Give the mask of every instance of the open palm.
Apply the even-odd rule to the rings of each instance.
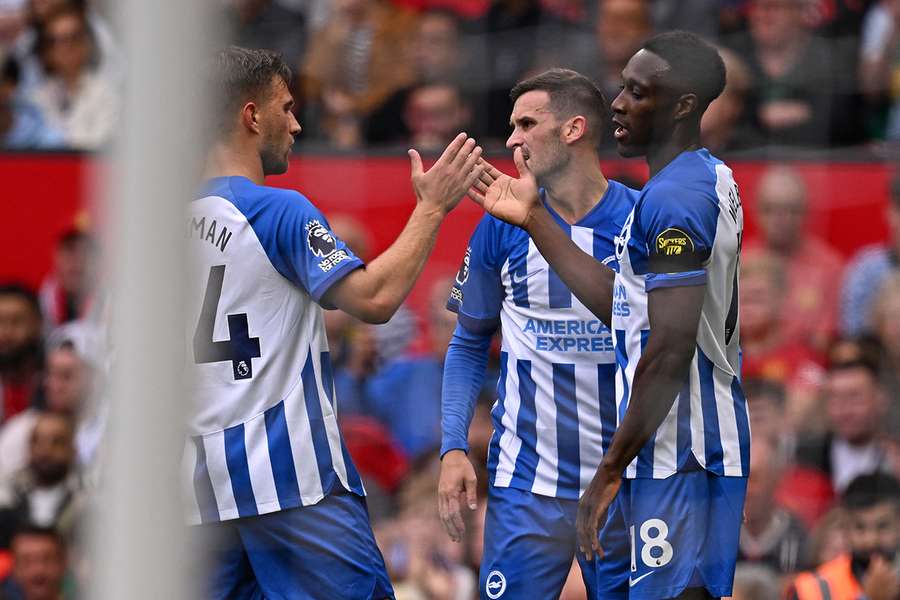
[[[488,165],[470,193],[471,198],[493,216],[516,226],[524,227],[528,221],[532,212],[540,203],[538,187],[535,177],[527,167],[520,147],[514,150],[514,160],[520,177],[515,178],[501,172],[491,165]]]

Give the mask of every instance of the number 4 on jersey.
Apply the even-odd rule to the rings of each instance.
[[[232,361],[234,380],[250,379],[253,375],[252,358],[261,357],[259,337],[249,337],[247,313],[227,315],[229,340],[213,341],[215,320],[222,291],[225,269],[225,264],[210,267],[209,276],[200,316],[193,339],[194,360],[196,364]]]

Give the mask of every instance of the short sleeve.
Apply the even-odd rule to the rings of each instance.
[[[660,287],[702,285],[706,283],[706,272],[704,267],[710,256],[714,242],[719,212],[718,203],[713,201],[708,194],[688,186],[661,184],[650,189],[642,199],[639,217],[640,226],[647,245],[648,261],[647,291]]]
[[[281,190],[276,190],[264,204],[264,208],[250,218],[251,224],[275,269],[296,285],[304,289],[318,302],[328,289],[351,271],[363,265],[362,261],[356,257],[345,243],[334,235],[322,213],[307,199],[299,193]]]
[[[504,291],[497,262],[498,250],[498,234],[496,221],[487,215],[477,226],[471,237],[460,269],[451,288],[447,308],[457,314],[460,323],[473,333],[493,333],[498,326]]]

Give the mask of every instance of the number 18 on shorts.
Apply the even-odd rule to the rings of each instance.
[[[632,479],[624,481],[616,504],[629,533],[631,549],[629,584],[629,600],[652,599],[675,597],[687,588],[703,587],[714,597],[730,596],[737,554],[746,484],[746,477],[721,477],[707,471],[699,470],[675,475],[665,479]]]

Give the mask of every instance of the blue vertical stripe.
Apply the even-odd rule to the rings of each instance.
[[[552,267],[548,267],[548,296],[549,308],[554,309],[567,308],[571,308],[572,304],[572,293]],[[558,221],[561,227],[566,233],[567,236],[571,237],[571,227],[563,222]]]
[[[322,373],[323,385],[327,398],[332,407],[335,407],[334,382],[332,364],[330,358],[330,352],[321,352],[320,359],[320,372]],[[341,435],[341,443],[342,455],[347,474],[348,484],[351,490],[357,494],[364,495],[364,487],[347,448]]]
[[[524,252],[515,256],[511,255],[509,258],[509,271],[513,296],[513,301],[516,306],[526,308],[530,307],[528,294],[527,263],[528,242],[524,246]]]
[[[713,364],[697,346],[699,379],[701,391],[701,403],[703,416],[705,447],[706,469],[715,473],[720,476],[724,475],[723,452],[719,428],[713,374]]]
[[[280,506],[284,507],[301,505],[299,485],[293,459],[293,455],[290,443],[290,437],[285,417],[284,400],[264,412],[268,447],[274,482]]]
[[[735,413],[741,458],[742,476],[748,476],[750,469],[751,434],[748,416],[746,399],[743,393],[740,382],[739,377],[734,377],[732,381],[731,390]]]
[[[621,396],[618,400],[617,409],[617,427],[624,417],[627,407],[627,403],[630,396],[630,389],[626,371],[628,367],[628,355],[624,330],[615,330],[615,346],[616,362],[618,374],[622,383],[622,389]]]
[[[580,488],[579,418],[576,394],[575,364],[552,364],[553,395],[556,408],[557,462],[558,477],[557,484],[558,491]]]
[[[692,444],[691,439],[691,397],[690,370],[688,372],[684,386],[679,394],[678,401],[679,402],[677,415],[676,442],[676,466],[679,470],[685,465],[689,463],[689,457],[692,456],[691,451]]]
[[[333,460],[328,442],[326,426],[321,407],[316,378],[312,361],[312,354],[310,350],[301,373],[301,378],[306,408],[309,419],[311,435],[319,474],[323,492],[327,494],[338,481],[333,466]]]
[[[492,411],[492,419],[494,430],[489,447],[488,460],[488,469],[491,476],[495,475],[497,466],[499,461],[500,443],[500,439],[505,431],[502,421],[505,411],[505,407],[504,403],[506,396],[508,353],[500,351],[500,371],[497,386],[498,401]]]
[[[243,424],[232,427],[224,430],[225,457],[232,489],[240,517],[255,516],[258,512],[250,478]]]
[[[617,426],[616,401],[615,390],[616,364],[597,364],[599,412],[601,424],[602,450],[605,455],[608,449]]]
[[[197,436],[192,438],[194,444],[196,449],[196,459],[193,476],[193,485],[199,508],[202,523],[215,522],[219,520],[219,514],[214,492],[208,469],[205,449],[202,436]]]
[[[636,477],[653,477],[653,471],[656,431],[640,451],[637,458],[636,473]],[[637,361],[642,357],[649,337],[649,330],[643,330],[640,332],[641,340],[641,354]]]
[[[536,451],[537,446],[535,394],[536,386],[531,374],[531,360],[516,360],[516,366],[519,383],[519,391],[520,404],[517,419],[516,432],[522,443],[516,459],[513,476],[509,486],[521,489],[530,489],[534,481],[538,459]]]

